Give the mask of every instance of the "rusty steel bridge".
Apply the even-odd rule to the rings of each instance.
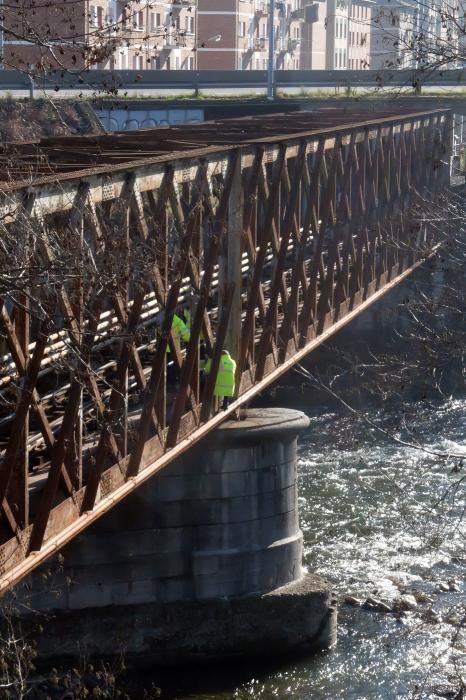
[[[7,590],[113,506],[219,424],[415,269],[436,247],[435,237],[415,216],[416,209],[439,198],[449,184],[452,118],[447,110],[414,113],[380,110],[367,121],[367,113],[354,113],[351,121],[334,108],[315,111],[95,136],[49,138],[40,142],[3,146],[0,205],[0,309],[0,490],[1,494],[0,591]],[[227,411],[219,410],[213,389],[222,348],[227,347],[237,362],[237,395]],[[172,318],[181,303],[191,308],[191,339],[183,348],[172,330]],[[201,338],[212,358],[213,372],[202,382],[199,355]]]

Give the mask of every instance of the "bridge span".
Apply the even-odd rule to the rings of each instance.
[[[437,242],[431,229],[419,221],[419,209],[438,198],[449,184],[452,122],[448,110],[396,113],[382,108],[367,121],[364,112],[354,112],[351,120],[336,108],[86,137],[57,137],[30,144],[10,145],[2,150],[1,241],[0,501],[1,505],[0,591],[8,589],[157,472],[230,416],[327,338],[404,279],[434,251]],[[215,373],[225,346],[237,361],[236,397],[226,411],[219,410],[214,393]],[[191,339],[181,348],[171,324],[181,305],[190,309]],[[201,342],[212,359],[212,373],[203,379],[199,354]]]

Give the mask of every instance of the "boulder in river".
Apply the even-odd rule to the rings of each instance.
[[[460,586],[456,580],[452,579],[448,581],[449,590],[452,592],[460,592],[461,590]]]
[[[414,610],[417,606],[416,598],[413,595],[407,594],[400,597],[396,602],[394,607],[399,610],[408,611]]]
[[[437,624],[441,622],[442,620],[441,616],[435,611],[431,608],[428,609],[422,612],[422,617],[424,621],[433,624]]]
[[[414,591],[412,594],[416,600],[418,604],[430,604],[434,602],[434,598],[428,594],[422,591]]]
[[[355,606],[361,606],[362,602],[361,600],[351,595],[347,595],[344,599],[344,603],[348,605]]]
[[[388,604],[381,600],[373,597],[368,597],[365,602],[363,608],[376,612],[389,613],[393,612],[392,608]]]

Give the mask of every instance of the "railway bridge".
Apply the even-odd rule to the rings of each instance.
[[[59,137],[3,147],[0,202],[0,344],[1,360],[0,377],[0,591],[7,591],[58,550],[225,421],[302,358],[398,284],[433,252],[439,241],[418,213],[439,199],[449,184],[452,122],[449,110],[399,111],[381,108],[367,120],[364,112],[355,111],[350,120],[336,108],[84,137]],[[214,395],[215,374],[225,346],[237,362],[236,395],[226,410],[221,410]],[[171,324],[181,308],[190,310],[190,341],[181,346]],[[199,354],[201,344],[212,359],[212,373],[203,379]]]

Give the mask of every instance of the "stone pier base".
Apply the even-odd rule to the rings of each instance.
[[[244,421],[228,421],[136,491],[63,550],[63,564],[52,560],[30,578],[29,608],[47,617],[38,638],[40,657],[92,655],[108,656],[121,652],[130,657],[168,663],[244,655],[280,654],[330,647],[335,639],[335,606],[328,583],[314,576],[304,575],[302,567],[302,533],[299,527],[296,469],[297,436],[310,423],[303,413],[287,409],[250,410]]]
[[[66,613],[57,612],[47,623],[40,636],[39,645],[41,658],[56,660],[58,651],[60,658],[77,659],[78,640],[87,657],[109,658],[122,654],[127,665],[172,665],[196,663],[231,658],[277,656],[308,653],[330,648],[336,641],[336,605],[327,582],[318,576],[305,575],[299,580],[268,593],[234,598],[219,598],[201,601],[183,601],[166,604],[155,603],[135,606],[110,606],[105,608]]]

